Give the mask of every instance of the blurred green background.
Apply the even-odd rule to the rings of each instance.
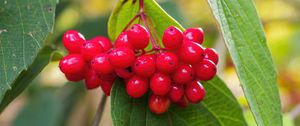
[[[56,59],[67,53],[60,45],[59,49],[52,58],[52,62],[47,66],[24,92],[12,102],[0,116],[0,126],[61,126],[59,125],[75,126],[91,125],[95,113],[100,99],[103,94],[101,90],[97,89],[90,91],[86,91],[82,84],[68,82],[58,68],[58,63]],[[267,39],[267,43],[270,49],[277,68],[278,76],[278,84],[280,91],[282,110],[284,114],[284,126],[300,126],[300,0],[254,0],[265,30]],[[218,66],[218,74],[227,82],[228,86],[233,92],[238,99],[244,110],[247,121],[250,126],[256,126],[243,93],[233,65],[219,30],[211,12],[207,2],[203,0],[157,0],[162,7],[173,17],[185,27],[192,27],[201,26],[205,31],[205,46],[216,48],[220,55],[220,62]],[[110,13],[117,1],[115,0],[61,0],[57,6],[56,15],[56,22],[53,34],[49,35],[47,42],[56,43],[61,43],[61,37],[64,32],[69,29],[75,29],[82,33],[88,39],[98,35],[107,36],[107,23]],[[107,126],[113,125],[111,124],[109,100],[108,101],[100,125]]]

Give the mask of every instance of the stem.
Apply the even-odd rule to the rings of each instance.
[[[157,46],[157,45],[154,38],[153,37],[152,32],[151,32],[148,24],[146,20],[146,15],[144,13],[140,13],[142,21],[143,21],[145,25],[147,30],[149,31],[150,35],[150,39],[153,46],[153,50],[154,48],[155,50],[159,48],[159,46]],[[140,0],[142,1],[144,0]]]
[[[102,117],[104,109],[105,103],[106,103],[106,99],[107,97],[103,94],[99,103],[96,115],[95,115],[92,126],[98,126]]]
[[[138,14],[134,16],[125,27],[122,31],[123,32],[125,32],[132,23],[139,17],[141,16]]]

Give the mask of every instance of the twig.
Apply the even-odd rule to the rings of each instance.
[[[107,97],[103,94],[99,103],[96,114],[94,118],[92,126],[98,126],[102,117],[104,109],[105,103],[106,103],[106,99]]]

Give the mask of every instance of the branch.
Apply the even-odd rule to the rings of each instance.
[[[106,101],[106,99],[107,97],[103,94],[99,103],[97,111],[95,116],[93,122],[92,126],[98,126],[102,117]]]

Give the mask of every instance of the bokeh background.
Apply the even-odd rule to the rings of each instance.
[[[80,126],[91,125],[95,113],[99,102],[103,94],[100,89],[88,91],[84,88],[83,84],[68,82],[58,68],[58,64],[57,59],[62,55],[66,54],[65,50],[61,47],[57,47],[60,49],[54,53],[50,63],[38,76],[27,89],[10,104],[0,116],[0,126],[58,126],[62,125],[71,126]],[[278,85],[280,92],[284,123],[285,126],[300,126],[300,0],[254,0],[265,30],[267,39],[267,43],[272,54],[278,73]],[[245,118],[250,126],[256,126],[243,93],[231,59],[225,46],[222,37],[206,0],[156,0],[167,12],[185,27],[194,27],[199,26],[204,28],[206,34],[205,43],[206,46],[216,48],[220,55],[220,62],[218,66],[218,73],[226,82],[242,106],[245,113]],[[98,35],[107,36],[107,23],[110,13],[117,1],[115,0],[61,0],[57,6],[56,17],[56,22],[53,34],[49,35],[46,42],[57,43],[61,43],[61,37],[64,32],[69,29],[75,29],[79,31],[88,39]],[[105,126],[112,126],[110,115],[109,97],[108,99],[100,125]]]

